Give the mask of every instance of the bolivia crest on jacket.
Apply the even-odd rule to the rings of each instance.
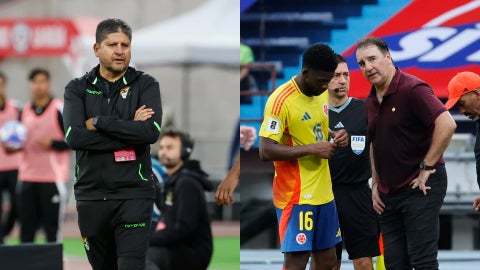
[[[129,92],[130,86],[127,86],[123,87],[120,91],[120,95],[121,95],[123,99],[127,99],[126,98]]]

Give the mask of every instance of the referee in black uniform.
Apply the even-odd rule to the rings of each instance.
[[[378,240],[379,235],[377,218],[373,208],[371,190],[368,181],[371,176],[371,170],[369,158],[369,148],[366,142],[367,122],[363,100],[356,99],[348,96],[350,81],[348,66],[344,58],[337,54],[338,64],[334,76],[329,84],[329,101],[330,105],[329,116],[329,127],[333,132],[344,128],[350,136],[350,147],[337,148],[333,156],[329,161],[334,194],[339,217],[340,226],[342,230],[342,237],[350,260],[353,260],[354,270],[373,270],[372,257],[380,255]],[[337,262],[334,269],[340,269],[342,250],[341,242],[337,247]]]

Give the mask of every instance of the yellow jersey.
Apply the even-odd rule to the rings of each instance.
[[[294,146],[306,145],[328,140],[328,129],[329,125],[328,112],[328,90],[318,96],[309,97],[303,94],[293,78],[279,87],[268,98],[264,112],[264,119],[258,135],[271,139],[281,144],[296,147]],[[283,209],[290,204],[321,205],[334,200],[328,160],[315,155],[308,155],[297,159],[274,162],[275,174],[273,185],[273,193],[274,205],[278,208]]]

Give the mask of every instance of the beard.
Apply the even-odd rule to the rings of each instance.
[[[175,168],[181,161],[181,159],[163,158],[161,158],[160,161],[160,163],[168,169],[173,168]]]
[[[114,68],[113,66],[109,66],[105,65],[105,69],[109,72],[115,75],[119,75],[123,73],[127,70],[128,66],[128,65],[123,66],[125,67],[119,68]]]

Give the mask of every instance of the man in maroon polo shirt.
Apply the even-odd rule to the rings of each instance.
[[[356,59],[365,78],[373,85],[370,93],[365,102],[368,124],[368,133],[372,171],[372,197],[374,210],[379,214],[380,228],[383,234],[386,268],[390,270],[402,269],[438,269],[439,210],[443,203],[447,186],[447,177],[442,154],[448,145],[456,127],[455,122],[428,84],[413,76],[405,73],[395,67],[387,45],[383,40],[373,37],[368,37],[357,41]]]

